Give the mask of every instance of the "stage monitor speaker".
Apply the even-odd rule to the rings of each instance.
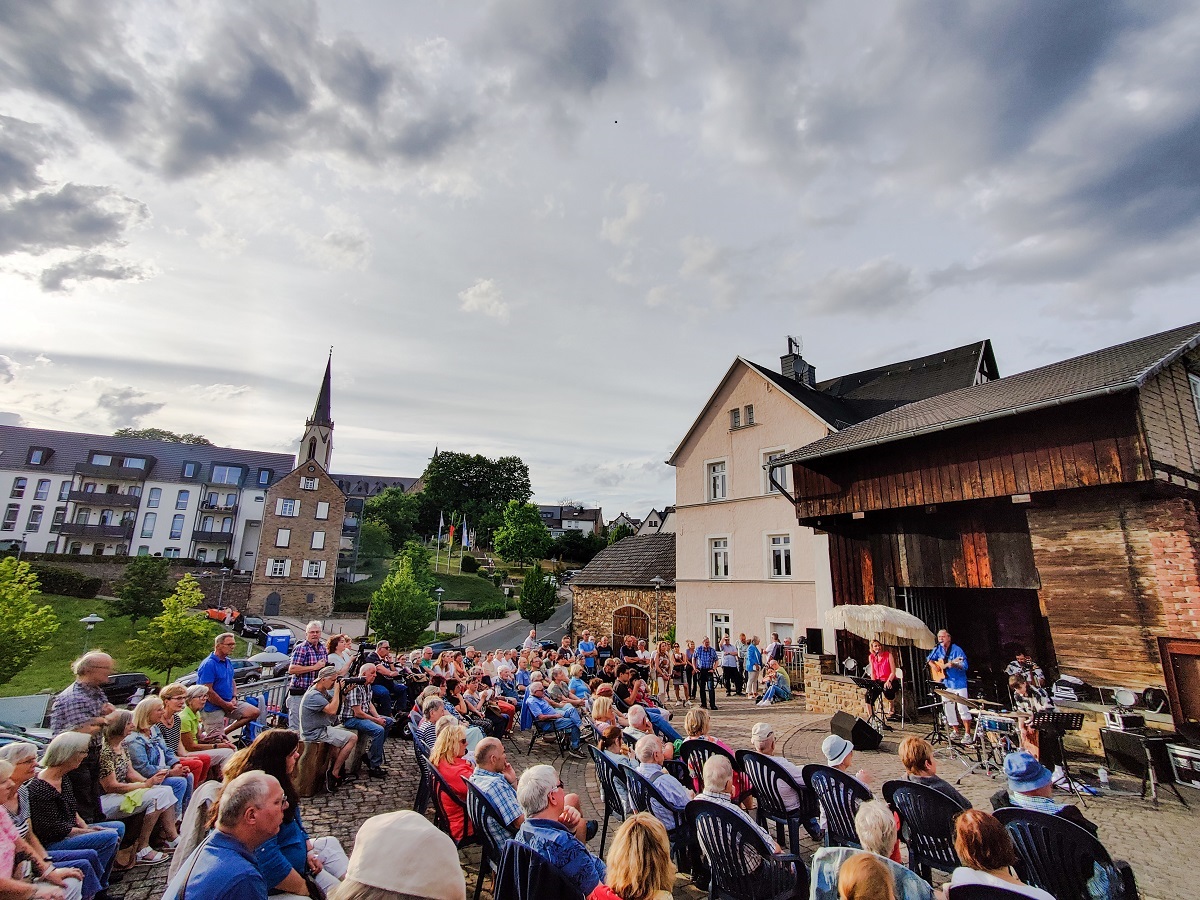
[[[838,735],[852,743],[856,750],[877,750],[882,741],[882,734],[862,719],[845,712],[839,711],[833,716],[830,726],[831,732]]]
[[[822,629],[816,628],[807,628],[805,641],[806,645],[806,652],[810,654],[819,655],[823,654],[824,650],[823,645],[823,633]]]

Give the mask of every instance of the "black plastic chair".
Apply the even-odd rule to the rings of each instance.
[[[713,756],[718,755],[727,758],[735,772],[742,771],[735,756],[724,748],[712,741],[690,737],[681,744],[678,758],[683,761],[687,768],[688,775],[693,779],[693,788],[698,784],[703,788],[703,765]]]
[[[467,783],[467,812],[476,834],[480,837],[481,859],[474,896],[474,900],[479,900],[485,873],[489,870],[498,873],[503,853],[503,845],[512,838],[513,834],[492,802],[475,784]],[[504,840],[499,842],[493,832],[505,834]],[[493,894],[496,887],[495,879],[499,876],[493,875]]]
[[[687,871],[687,831],[685,827],[684,812],[673,805],[650,780],[631,768],[621,768],[621,774],[625,781],[631,802],[636,811],[656,815],[651,803],[656,803],[668,812],[675,824],[667,829],[673,855],[680,871]]]
[[[511,840],[504,847],[493,890],[493,900],[584,900],[584,895],[547,860],[535,851],[519,841]]]
[[[927,881],[931,881],[931,869],[949,873],[962,864],[954,847],[955,817],[964,809],[955,800],[927,785],[900,780],[885,782],[881,790],[885,799],[901,817],[901,837],[909,851],[909,867]]]
[[[1090,895],[1087,887],[1097,864],[1108,872],[1110,900],[1137,900],[1137,890],[1132,870],[1123,864],[1118,866],[1098,839],[1081,826],[1055,815],[1012,807],[995,810],[994,816],[1006,827],[1014,842],[1023,866],[1023,880],[1050,893],[1060,900],[1088,900]]]
[[[604,804],[604,817],[601,830],[601,842],[598,855],[603,857],[604,849],[610,817],[615,814],[622,822],[627,815],[618,785],[624,786],[624,781],[620,766],[607,757],[601,749],[591,744],[587,744],[587,749],[592,757]]]
[[[854,821],[854,817],[860,805],[872,799],[871,791],[855,778],[839,770],[821,764],[808,764],[801,769],[804,781],[815,794],[826,819],[824,846],[839,846],[862,849]]]
[[[700,798],[689,803],[685,810],[687,829],[696,835],[700,848],[710,868],[709,900],[781,900],[793,897],[807,897],[809,892],[809,873],[802,859],[794,854],[776,854],[754,827],[738,813],[720,804]]]
[[[1026,894],[996,886],[966,884],[957,886],[947,886],[947,894],[948,900],[1025,900]]]
[[[424,816],[432,793],[431,781],[421,763],[422,758],[427,759],[427,755],[415,731],[409,732],[413,747],[414,757],[417,764],[419,777],[413,809]]]
[[[815,793],[797,780],[775,760],[761,753],[742,749],[736,755],[739,766],[751,783],[757,803],[757,817],[760,825],[775,823],[779,842],[783,843],[782,833],[785,826],[788,831],[788,848],[793,855],[799,855],[799,831],[819,815],[819,806]],[[781,787],[789,787],[795,792],[799,800],[799,805],[793,807],[786,803],[781,792]]]
[[[473,828],[465,827],[471,823],[466,802],[453,791],[448,783],[427,758],[421,756],[418,761],[430,779],[432,800],[435,813],[435,825],[453,839],[457,849],[461,850],[466,847],[481,844],[482,840]],[[451,832],[450,821],[445,811],[451,803],[462,811],[464,822],[464,837],[455,841]]]

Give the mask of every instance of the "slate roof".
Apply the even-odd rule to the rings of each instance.
[[[1200,345],[1200,323],[1195,323],[989,382],[945,393],[891,410],[807,445],[776,460],[774,465],[813,460],[872,446],[1083,399],[1094,396],[1135,389],[1184,354]]]
[[[865,418],[854,405],[834,395],[829,395],[757,363],[743,359],[745,363],[802,404],[830,426],[836,429],[844,428]]]
[[[207,481],[214,464],[242,466],[247,469],[244,484],[254,485],[259,469],[272,470],[271,484],[293,470],[295,455],[195,444],[188,444],[13,426],[0,426],[0,469],[17,469],[66,475],[74,473],[75,465],[88,462],[92,452],[151,457],[154,461],[147,470],[147,480],[194,483]],[[48,462],[40,466],[27,466],[29,447],[46,447],[54,451]],[[183,462],[200,463],[198,477],[191,479],[182,478]]]
[[[330,476],[344,493],[349,497],[359,497],[366,498],[377,495],[387,488],[392,487],[400,487],[407,493],[419,479],[415,477],[385,476],[375,475],[347,474],[331,474]]]
[[[674,533],[626,537],[602,551],[571,581],[571,587],[637,587],[653,589],[652,579],[657,575],[664,579],[663,587],[675,587],[676,548]]]

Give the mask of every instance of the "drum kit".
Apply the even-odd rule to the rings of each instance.
[[[942,700],[947,700],[972,712],[974,727],[963,740],[951,739],[943,730],[944,715],[938,713],[934,728],[926,738],[934,745],[944,741],[952,758],[960,762],[966,769],[955,783],[959,783],[967,776],[979,770],[990,776],[1002,772],[1004,756],[1020,747],[1021,720],[1029,718],[1027,714],[1004,712],[998,703],[983,699],[964,697],[936,686],[932,692]]]

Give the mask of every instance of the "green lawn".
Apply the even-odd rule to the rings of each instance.
[[[491,581],[474,575],[436,574],[434,577],[445,591],[443,601],[469,601],[475,606],[492,603],[502,603],[504,599],[503,591],[493,585]]]
[[[142,671],[153,681],[166,682],[165,673],[135,668],[125,662],[126,641],[135,636],[127,617],[110,616],[105,602],[99,599],[87,600],[44,593],[39,600],[52,607],[60,622],[53,646],[35,657],[29,665],[9,682],[0,686],[0,696],[14,696],[32,694],[48,689],[57,692],[71,682],[70,665],[84,650],[87,639],[89,649],[103,649],[114,657],[117,672]],[[92,612],[106,620],[97,625],[88,639],[85,625],[77,621]],[[192,660],[184,660],[172,672],[173,677],[192,671],[202,661],[202,657]],[[214,636],[223,630],[223,625],[214,621],[210,625]],[[236,655],[242,656],[247,643],[239,639]],[[145,627],[144,620],[138,627]]]

